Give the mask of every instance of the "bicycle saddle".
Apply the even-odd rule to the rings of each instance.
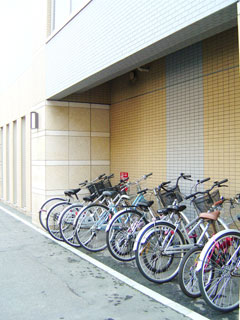
[[[153,205],[154,201],[140,201],[137,205],[137,206],[142,208],[143,209],[147,209]]]
[[[89,196],[83,197],[83,200],[87,202],[92,202],[97,196],[95,193]]]
[[[175,205],[173,206],[168,206],[168,207],[157,211],[158,214],[167,215],[170,213],[175,212],[173,213],[177,213],[184,210],[185,208],[186,210],[186,206],[185,205],[181,205],[179,206]]]
[[[220,214],[220,211],[218,210],[211,212],[204,212],[199,214],[199,218],[207,219],[208,220],[212,220],[216,221],[218,218]]]
[[[111,197],[111,198],[117,195],[119,193],[116,191],[103,191],[102,195],[105,197]]]
[[[64,194],[67,196],[72,197],[72,196],[77,194],[81,189],[82,188],[79,188],[75,189],[71,189],[64,191]]]

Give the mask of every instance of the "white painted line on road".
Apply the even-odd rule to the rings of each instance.
[[[209,319],[181,305],[171,300],[148,288],[127,277],[111,268],[98,261],[84,253],[79,251],[73,247],[63,242],[58,241],[53,238],[43,230],[38,228],[31,223],[18,216],[9,210],[5,208],[0,205],[1,209],[8,214],[36,231],[54,242],[68,250],[74,254],[85,260],[106,272],[133,288],[157,301],[166,306],[194,320],[209,320]]]

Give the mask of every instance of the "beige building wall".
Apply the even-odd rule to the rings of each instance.
[[[165,59],[160,59],[146,66],[145,69],[150,71],[142,71],[136,70],[134,74],[126,74],[112,81],[111,128],[111,170],[115,175],[117,183],[121,171],[129,172],[129,176],[132,182],[144,174],[153,172],[153,176],[148,179],[147,185],[156,187],[162,181],[166,181],[166,116],[165,63]]]
[[[2,192],[4,201],[7,201],[17,207],[22,209],[29,214],[32,208],[32,194],[31,177],[32,173],[31,162],[31,142],[30,113],[34,106],[45,100],[45,42],[49,29],[50,22],[47,16],[47,11],[50,1],[29,2],[30,7],[28,9],[31,14],[27,14],[24,18],[24,22],[30,26],[29,31],[23,36],[27,38],[32,49],[32,58],[29,62],[24,71],[20,76],[14,77],[5,90],[0,93],[0,108],[1,112],[0,123],[0,127],[3,133],[2,158],[2,165],[3,177],[2,184],[3,188]],[[21,65],[21,56],[17,54],[23,51],[16,49],[16,57]],[[14,138],[13,126],[16,126],[17,133]],[[18,44],[17,37],[22,36],[18,34],[18,29],[16,29],[16,42]]]
[[[239,191],[240,187],[240,88],[239,65],[239,52],[237,28],[234,28],[208,39],[203,42],[203,71],[205,76],[203,77],[204,90],[204,158],[205,172],[206,176],[211,176],[213,180],[219,180],[219,177],[225,177],[229,179],[228,188],[223,188],[222,192],[227,196],[232,196]]]
[[[35,110],[39,115],[39,129],[32,131],[32,205],[33,219],[34,223],[38,223],[38,212],[41,205],[45,199],[55,196],[63,196],[66,189],[73,188],[78,188],[80,182],[87,180],[91,180],[103,173],[110,174],[110,156],[109,105],[55,101],[40,104]],[[82,194],[88,193],[86,190],[82,190]]]
[[[240,170],[239,137],[240,131],[240,89],[238,29],[235,27],[159,60],[148,65],[149,71],[144,73],[136,69],[135,74],[127,74],[112,81],[111,86],[112,91],[111,116],[111,170],[118,178],[121,171],[128,171],[131,181],[148,172],[153,172],[153,176],[148,181],[148,186],[156,186],[163,181],[171,180],[182,172],[192,174],[195,180],[207,177],[211,177],[210,185],[213,181],[229,178],[228,187],[220,190],[222,195],[233,196],[239,192]],[[187,183],[186,192],[190,192],[191,184]]]

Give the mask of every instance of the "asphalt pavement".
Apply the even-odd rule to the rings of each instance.
[[[238,310],[229,314],[220,314],[208,308],[202,299],[193,300],[184,296],[175,280],[170,283],[162,285],[151,283],[141,276],[134,263],[122,263],[114,260],[107,251],[96,254],[90,254],[82,249],[75,249],[61,242],[54,241],[44,230],[32,225],[31,218],[4,204],[0,204],[0,223],[2,227],[0,235],[0,264],[1,268],[0,279],[0,320],[48,320],[67,319],[109,320],[136,319],[140,320],[189,319],[218,319],[235,320],[239,318]]]

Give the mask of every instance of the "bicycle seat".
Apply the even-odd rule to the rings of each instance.
[[[168,206],[168,207],[157,211],[158,214],[164,215],[168,215],[168,214],[173,212],[176,213],[183,211],[183,210],[187,208],[186,207],[185,205],[181,205],[179,206]]]
[[[216,221],[218,218],[220,214],[220,211],[218,210],[211,212],[204,212],[199,214],[199,218],[210,220],[212,220]]]
[[[83,200],[87,202],[91,202],[95,199],[97,195],[95,193],[89,196],[83,197]]]
[[[64,194],[67,196],[72,197],[72,196],[77,194],[81,189],[82,188],[79,188],[75,189],[71,189],[64,191]]]
[[[111,198],[117,195],[119,193],[116,191],[103,191],[102,195],[105,197],[111,197]]]
[[[152,206],[154,202],[155,201],[140,201],[137,205],[137,206],[143,208],[141,209],[146,209]]]

